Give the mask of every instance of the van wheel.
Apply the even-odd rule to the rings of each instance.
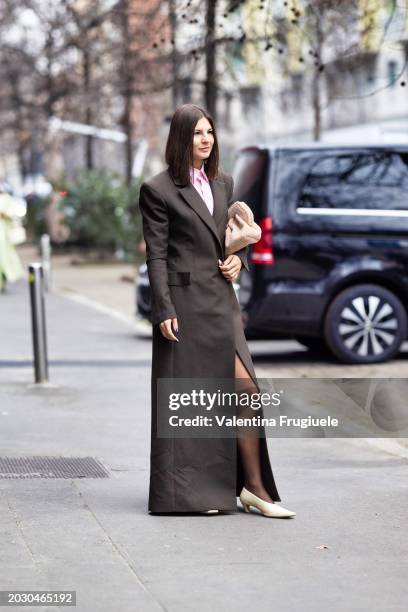
[[[324,334],[329,347],[336,357],[347,363],[370,363],[381,362],[391,359],[398,353],[399,349],[407,334],[407,317],[405,309],[399,299],[389,290],[377,285],[364,284],[350,287],[340,292],[331,303],[326,314],[324,325]]]

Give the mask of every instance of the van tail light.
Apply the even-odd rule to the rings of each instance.
[[[272,217],[265,217],[260,220],[259,225],[262,231],[261,239],[256,243],[253,246],[251,254],[251,262],[258,264],[265,264],[270,265],[274,263],[273,247],[272,242]]]

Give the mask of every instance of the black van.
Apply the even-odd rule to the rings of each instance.
[[[324,344],[344,363],[371,363],[384,361],[395,356],[407,335],[408,279],[408,146],[341,146],[313,145],[274,147],[266,146],[248,147],[240,150],[234,168],[234,199],[245,201],[254,211],[255,220],[262,228],[262,239],[250,248],[250,273],[243,269],[240,276],[239,299],[242,307],[247,338],[294,338],[311,348]]]

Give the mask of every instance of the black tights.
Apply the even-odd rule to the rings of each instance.
[[[243,428],[238,434],[237,442],[244,470],[245,488],[246,488],[266,501],[272,501],[271,496],[267,493],[262,480],[260,458],[260,441],[257,432],[252,428]],[[249,394],[258,392],[255,384],[239,356],[237,352],[235,354],[235,369],[236,389],[238,394],[244,392]],[[255,414],[250,407],[248,413]]]

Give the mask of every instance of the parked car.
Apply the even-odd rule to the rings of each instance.
[[[251,271],[241,273],[239,298],[245,317],[245,330],[248,338],[293,337],[312,349],[325,344],[340,361],[351,363],[369,363],[385,361],[396,355],[407,336],[408,280],[408,147],[384,146],[312,146],[288,147],[248,147],[240,151],[234,169],[235,186],[234,197],[248,203],[254,211],[255,220],[262,228],[262,239],[250,249]]]
[[[147,268],[147,264],[145,263],[139,266],[138,272],[136,276],[135,283],[136,295],[135,293],[136,301],[136,314],[138,318],[145,319],[149,321],[151,320],[151,294]]]
[[[335,146],[312,144],[295,147],[256,146],[243,148],[239,151],[233,171],[235,199],[244,201],[253,209],[255,220],[262,228],[262,239],[250,248],[250,271],[242,270],[236,288],[243,314],[245,332],[248,339],[294,338],[311,349],[327,348],[341,361],[351,363],[373,363],[394,358],[407,336],[408,275],[408,146]],[[150,296],[147,273],[145,269],[140,276],[140,285],[137,292],[139,313],[149,316]]]

